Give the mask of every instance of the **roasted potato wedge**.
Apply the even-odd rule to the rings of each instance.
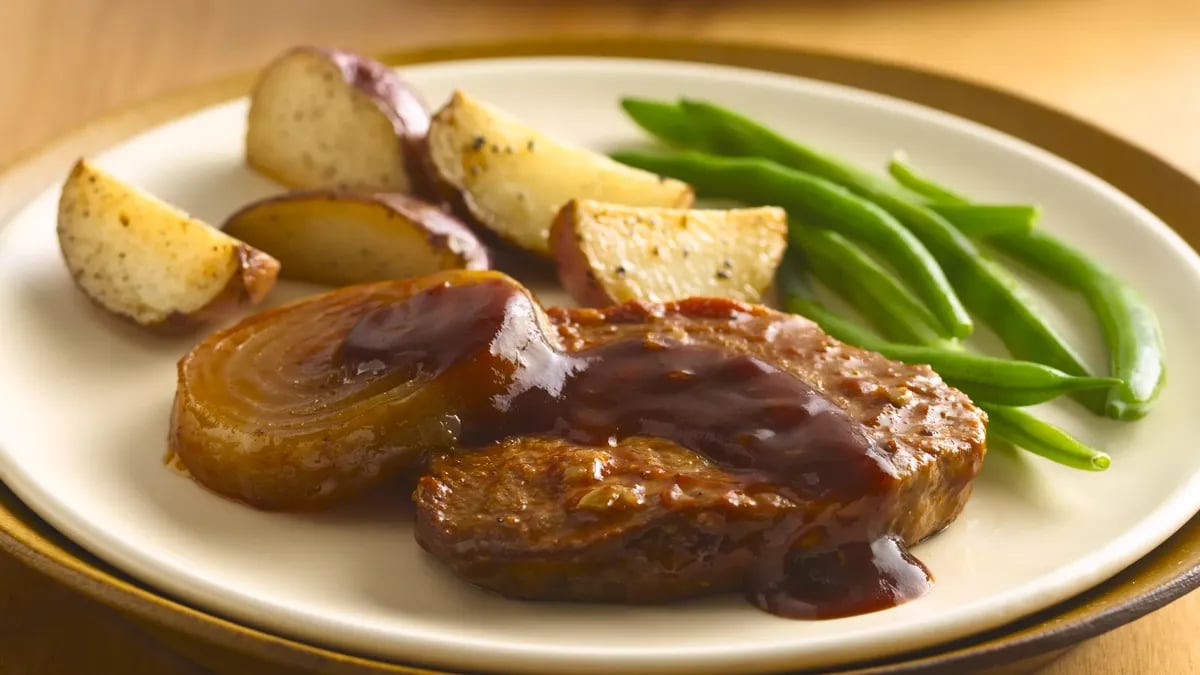
[[[65,262],[80,289],[95,302],[111,312],[147,326],[183,327],[214,317],[231,308],[260,301],[274,285],[280,264],[274,258],[193,218],[165,202],[102,171],[83,159],[76,163],[62,189],[56,230]]]
[[[365,57],[335,49],[306,46],[287,51],[265,68],[252,92],[246,140],[246,161],[260,172],[288,186],[299,188],[329,188],[410,193],[421,192],[425,184],[423,140],[429,125],[429,114],[418,94],[389,67]]]
[[[699,210],[634,207],[574,199],[560,210],[553,225],[551,238],[560,282],[576,301],[585,306],[603,306],[633,300],[663,302],[694,296],[724,297],[756,303],[771,282],[786,247],[787,218],[782,208],[768,207],[725,210]]]
[[[223,231],[280,259],[284,277],[334,285],[344,285],[419,276],[450,269],[487,269],[489,261],[486,249],[476,236],[453,215],[417,199],[399,194],[312,191],[291,193],[262,200],[242,208],[226,221]]]
[[[429,158],[436,180],[460,199],[462,208],[479,224],[519,247],[549,256],[549,231],[556,212],[570,199],[593,199],[636,206],[688,207],[693,203],[693,191],[687,184],[619,164],[603,155],[556,141],[495,108],[457,91],[448,103],[435,114],[428,135]]]

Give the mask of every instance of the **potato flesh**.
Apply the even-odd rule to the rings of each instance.
[[[697,296],[729,298],[756,303],[769,286],[786,247],[786,214],[782,209],[771,207],[723,210],[700,210],[637,208],[581,200],[565,206],[555,224],[556,261],[563,284],[579,303],[597,306],[635,300],[662,302]]]
[[[490,106],[459,92],[433,117],[428,136],[430,158],[440,179],[459,192],[470,214],[485,227],[518,246],[542,254],[550,254],[549,229],[557,211],[570,199],[593,199],[628,205],[688,207],[693,201],[692,188],[681,182],[625,166],[592,151],[560,143]]]
[[[276,61],[264,73],[253,93],[246,140],[248,162],[264,174],[289,186],[301,188],[331,188],[410,192],[412,187],[405,163],[404,151],[392,120],[372,97],[346,81],[342,70],[326,56],[316,51],[296,50]]]
[[[235,286],[243,284],[249,261],[260,269],[252,271],[255,288],[245,288],[245,295],[256,301],[272,286],[278,263],[174,207],[82,161],[77,164],[64,185],[59,205],[58,236],[67,267],[85,293],[105,308],[146,325],[159,324],[176,315],[190,315],[201,311]]]
[[[282,276],[312,282],[339,285],[413,277],[450,269],[481,269],[488,265],[482,247],[465,229],[460,235],[437,232],[369,196],[318,194],[310,196],[287,196],[266,201],[235,214],[223,228],[226,232],[269,253],[282,262]],[[450,218],[437,212],[429,217]]]

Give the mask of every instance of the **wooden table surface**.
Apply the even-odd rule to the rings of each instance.
[[[60,133],[108,111],[213,78],[256,68],[285,46],[305,42],[327,43],[370,52],[464,40],[570,34],[695,36],[820,48],[911,64],[983,81],[1051,104],[1114,130],[1200,177],[1200,0],[834,0],[655,1],[533,0],[342,0],[333,3],[314,0],[0,0],[0,167]],[[107,609],[55,585],[11,560],[0,556],[0,672],[37,675],[99,672],[176,673],[196,673],[196,668],[162,648]],[[1042,671],[1047,674],[1200,673],[1200,592],[1083,645]]]

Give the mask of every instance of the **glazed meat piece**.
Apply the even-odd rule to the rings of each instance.
[[[449,451],[436,456],[416,489],[418,542],[466,580],[507,595],[522,598],[591,601],[656,602],[742,588],[760,588],[746,577],[763,574],[761,562],[777,531],[801,533],[786,561],[802,571],[791,575],[824,587],[834,602],[780,612],[811,616],[845,615],[882,607],[869,579],[862,596],[842,576],[887,568],[888,557],[909,561],[902,546],[914,544],[947,526],[964,507],[983,458],[986,416],[927,367],[910,366],[837,342],[806,319],[736,302],[693,299],[669,304],[633,303],[603,310],[549,310],[562,344],[571,352],[582,353],[633,340],[700,346],[753,357],[797,377],[840,408],[869,438],[880,457],[882,482],[871,500],[857,500],[832,492],[826,497],[806,496],[759,473],[720,465],[668,439],[631,436],[591,445],[547,435],[513,437],[481,448]],[[863,521],[873,522],[872,531],[886,536],[849,547]],[[895,595],[912,597],[924,590],[898,588]],[[770,598],[758,597],[759,606],[780,610]],[[697,417],[719,415],[721,410],[696,410]],[[841,523],[854,533],[839,540]],[[884,580],[899,585],[916,582],[910,579]]]
[[[974,405],[967,395],[947,384],[929,366],[904,364],[833,339],[807,318],[734,301],[695,298],[672,303],[630,303],[604,309],[548,309],[567,350],[580,350],[641,336],[723,348],[756,356],[789,371],[817,390],[866,428],[901,472],[896,483],[898,502],[891,529],[910,545],[924,539],[951,523],[968,501],[974,479],[981,468],[985,451],[986,414]]]
[[[631,437],[612,447],[585,447],[552,437],[517,437],[480,449],[453,451],[436,456],[417,487],[418,541],[459,575],[479,585],[521,598],[647,603],[737,589],[755,554],[752,547],[739,545],[739,540],[761,534],[798,506],[773,485],[749,483],[672,442],[651,437]]]
[[[517,597],[615,601],[658,601],[741,587],[757,606],[777,614],[798,617],[842,616],[881,609],[919,596],[931,586],[928,573],[904,548],[947,525],[961,510],[982,460],[985,418],[964,395],[945,385],[930,369],[905,366],[829,339],[808,320],[729,300],[695,299],[669,304],[632,304],[606,310],[545,311],[516,281],[497,273],[455,272],[418,279],[350,287],[258,315],[207,339],[181,361],[170,446],[194,478],[213,489],[266,508],[299,508],[345,498],[416,467],[432,453],[432,465],[416,492],[418,541],[465,579]]]

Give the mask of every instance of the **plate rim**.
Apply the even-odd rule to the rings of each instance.
[[[1187,228],[1186,213],[1200,207],[1200,183],[1153,153],[1079,118],[992,86],[913,67],[822,51],[707,40],[643,40],[607,37],[564,37],[451,45],[389,53],[378,58],[391,65],[528,56],[602,56],[667,60],[738,66],[838,83],[911,101],[969,119],[1020,138],[1076,164],[1113,185],[1158,216],[1195,249],[1200,241],[1200,226]],[[888,658],[875,667],[838,671],[858,673],[938,672],[946,669],[982,666],[1045,653],[1106,631],[1157,609],[1200,585],[1200,518],[1198,514],[1168,541],[1111,580],[1065,602],[1026,618],[1034,621],[1014,631],[1012,626],[930,648],[920,654]],[[284,638],[203,612],[141,586],[76,547],[34,515],[0,483],[0,547],[62,583],[140,619],[236,649],[270,653],[271,659],[324,670],[336,664],[341,672],[436,672],[344,653]],[[247,93],[255,72],[187,88],[100,118],[20,156],[0,168],[0,219],[27,201],[33,191],[58,178],[73,156],[108,145],[191,110]],[[1112,588],[1140,582],[1124,578],[1134,569],[1144,573],[1148,560],[1172,558],[1169,552],[1181,549],[1191,554],[1189,565],[1166,575],[1127,598],[1105,604]]]

